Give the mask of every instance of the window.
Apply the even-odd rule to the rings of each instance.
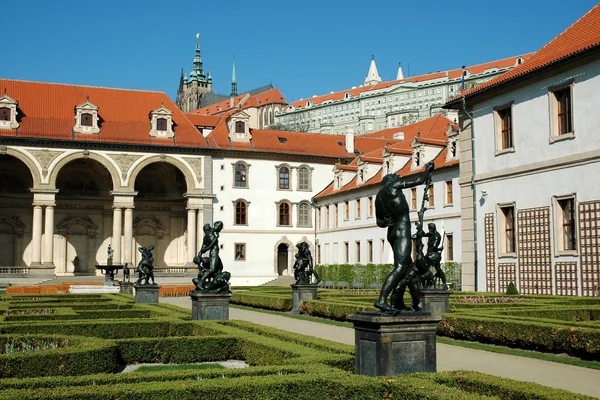
[[[286,190],[290,188],[290,177],[289,168],[284,166],[279,168],[279,184],[278,188],[281,189],[286,189]]]
[[[319,245],[315,246],[317,247],[317,264],[321,264],[321,246]]]
[[[158,131],[167,131],[167,119],[165,118],[158,118],[156,122],[157,130]],[[91,126],[89,125],[85,125],[83,117],[87,116],[84,114],[82,116],[82,125],[87,126]],[[92,116],[90,114],[86,114],[88,115]]]
[[[235,133],[245,133],[245,123],[242,121],[236,121],[235,124]]]
[[[372,263],[373,261],[373,242],[372,240],[368,240],[367,243],[368,247],[367,248],[367,263]]]
[[[245,163],[239,162],[235,164],[235,181],[234,183],[235,187],[242,188],[246,188],[247,186],[247,166]]]
[[[298,207],[298,226],[306,227],[310,227],[311,225],[311,207],[309,203],[303,202]]]
[[[238,225],[247,225],[247,204],[246,202],[242,200],[238,200],[235,204],[235,224]]]
[[[330,213],[329,206],[326,206],[326,216],[325,214],[326,220],[326,229],[329,229],[330,227]]]
[[[345,263],[349,263],[349,244],[348,242],[344,242],[344,261]]]
[[[339,208],[337,202],[334,206],[334,228],[336,228],[338,227],[339,219]]]
[[[289,226],[291,225],[290,216],[290,204],[286,202],[282,202],[284,203],[279,204],[279,214],[278,225],[283,226]]]
[[[452,180],[449,180],[445,182],[446,188],[446,205],[452,205],[453,203],[453,187]]]
[[[554,197],[555,221],[555,242],[558,255],[562,252],[568,252],[569,255],[577,251],[576,214],[576,207],[575,196]]]
[[[446,233],[445,236],[446,236],[446,240],[445,249],[446,253],[445,255],[446,261],[450,261],[454,260],[453,253],[454,255],[453,246],[453,234],[449,233]]]
[[[93,126],[93,118],[92,114],[88,113],[85,113],[81,115],[81,125],[90,127]],[[165,123],[165,128],[166,126],[166,121]]]
[[[344,204],[344,210],[345,214],[344,216],[344,220],[349,220],[349,201],[345,201]]]
[[[374,197],[370,196],[368,198],[368,217],[373,217],[373,198]]]
[[[307,167],[301,167],[298,171],[298,190],[311,190],[310,177],[310,169]]]
[[[10,109],[7,107],[4,107],[0,108],[0,121],[10,121],[11,119],[11,109]]]
[[[235,260],[238,261],[238,260],[243,261],[246,259],[246,247],[245,243],[235,243],[234,250],[235,248]]]
[[[512,105],[507,107],[496,110],[495,114],[496,116],[496,120],[497,150],[499,151],[511,149],[514,147],[513,140],[512,117]]]
[[[321,223],[322,211],[320,206],[317,210],[317,229],[321,229]]]
[[[356,241],[356,263],[360,263],[361,259],[360,241]]]
[[[415,188],[411,188],[411,210],[416,210],[417,208],[417,189]]]
[[[573,133],[572,114],[572,88],[570,85],[553,91],[550,94],[550,110],[553,121],[551,121],[551,136],[554,137],[560,137],[559,136]]]
[[[384,257],[385,243],[385,239],[381,238],[383,239],[380,239],[380,263],[384,264]]]
[[[356,199],[356,214],[355,218],[358,219],[362,218],[361,217],[361,201],[360,199]]]
[[[429,187],[427,195],[428,197],[427,207],[431,208],[435,207],[434,189],[434,185],[433,184]]]
[[[500,225],[501,231],[500,237],[501,241],[500,246],[501,253],[516,253],[515,222],[515,209],[514,205],[507,205],[505,206],[500,206],[500,215],[501,221]]]

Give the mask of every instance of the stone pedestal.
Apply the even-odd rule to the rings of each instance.
[[[159,292],[160,286],[152,285],[138,285],[134,284],[135,294],[135,303],[159,303]]]
[[[443,318],[423,312],[407,312],[394,316],[375,311],[364,311],[359,313],[348,315],[347,319],[354,323],[355,335],[355,363],[356,373],[360,375],[379,376],[387,376],[420,372],[436,372],[436,332],[437,324]]]
[[[423,311],[436,315],[450,312],[450,297],[451,291],[441,289],[429,288],[427,289],[421,289],[420,299]]]
[[[130,282],[119,282],[120,293],[133,295],[134,293],[134,283]]]
[[[192,300],[192,320],[229,320],[229,303],[232,295],[231,292],[216,294],[207,294],[190,292],[190,296]]]
[[[292,308],[291,312],[295,314],[299,314],[299,307],[300,301],[317,299],[317,285],[298,285],[294,284],[289,286],[293,287],[292,288]]]

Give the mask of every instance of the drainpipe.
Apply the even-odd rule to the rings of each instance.
[[[315,255],[314,260],[317,260],[318,255],[317,254],[318,249],[317,244],[318,246],[317,229],[317,207],[314,198],[312,199],[311,200],[311,205],[313,209],[314,219],[314,235]],[[313,260],[313,264],[316,265],[316,264]]]
[[[478,291],[478,249],[477,230],[477,226],[476,187],[475,180],[474,178],[476,173],[475,160],[475,148],[474,125],[474,120],[472,116],[467,112],[466,105],[466,101],[463,95],[461,99],[463,111],[470,120],[471,124],[471,144],[472,158],[471,163],[472,168],[471,185],[473,193],[473,217],[474,239],[474,267],[475,291]]]

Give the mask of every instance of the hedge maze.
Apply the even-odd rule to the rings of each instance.
[[[135,304],[131,295],[16,295],[0,297],[0,399],[263,399],[499,399],[535,398],[542,399],[587,398],[575,394],[528,383],[522,383],[472,372],[459,371],[435,374],[423,374],[378,378],[354,375],[354,347],[278,330],[242,321],[192,321],[190,311],[164,304]],[[120,373],[124,366],[137,363],[161,363],[186,364],[229,359],[245,360],[249,367],[240,369],[163,371]],[[286,301],[277,300],[277,291],[265,291],[264,301],[274,307],[286,307]],[[582,312],[580,323],[591,323]],[[566,318],[572,315],[566,311],[555,316]],[[333,301],[336,295],[323,295]],[[506,316],[498,312],[498,320]]]

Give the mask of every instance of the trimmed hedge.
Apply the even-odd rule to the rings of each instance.
[[[231,304],[240,304],[260,308],[279,311],[290,311],[292,308],[291,287],[286,297],[275,294],[266,294],[247,292],[234,292],[230,300]]]

